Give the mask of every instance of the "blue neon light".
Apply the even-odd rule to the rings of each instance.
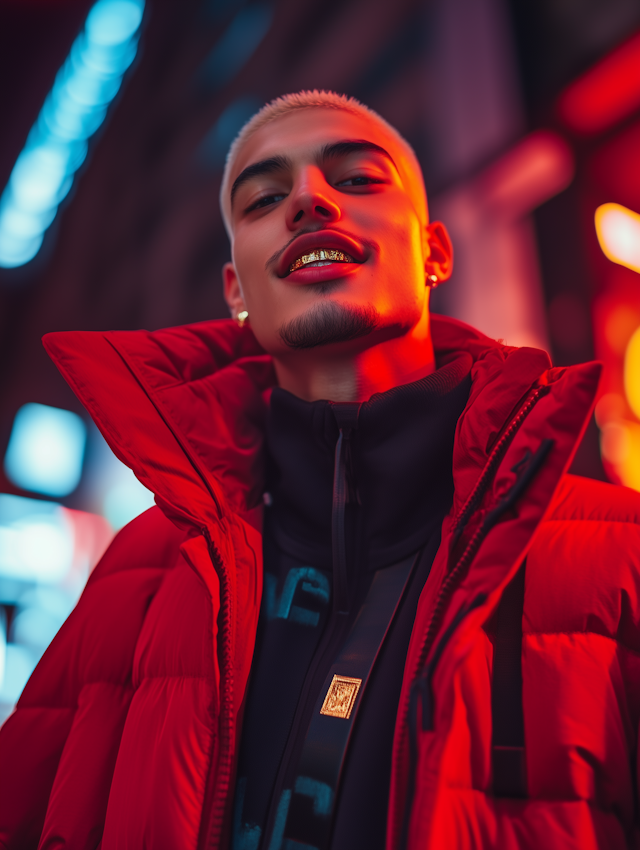
[[[66,496],[78,486],[81,477],[86,437],[86,426],[80,417],[69,411],[34,403],[30,403],[23,406],[16,414],[4,461],[5,472],[12,482],[23,489],[56,497]]]
[[[105,120],[108,106],[118,92],[124,74],[136,55],[139,29],[144,9],[144,0],[98,0],[89,12],[84,29],[76,39],[16,162],[6,188],[0,197],[0,266],[7,268],[20,266],[33,259],[41,247],[45,232],[55,217],[59,205],[70,191],[74,175],[86,157],[88,140]]]

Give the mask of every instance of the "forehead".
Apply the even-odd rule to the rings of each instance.
[[[372,142],[386,149],[397,164],[399,159],[406,159],[400,145],[377,120],[363,115],[353,114],[342,110],[316,107],[297,110],[274,119],[255,132],[240,150],[231,170],[229,184],[231,185],[240,172],[249,165],[276,156],[286,156],[294,162],[313,157],[322,146],[346,139],[355,138]]]

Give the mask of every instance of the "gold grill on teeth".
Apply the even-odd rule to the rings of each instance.
[[[308,254],[302,256],[293,262],[288,269],[290,273],[306,265],[316,262],[323,261],[352,262],[352,258],[338,250],[328,249],[317,249]]]

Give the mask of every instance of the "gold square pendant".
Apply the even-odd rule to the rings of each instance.
[[[349,719],[360,687],[363,679],[334,675],[320,711],[321,714],[345,719]]]

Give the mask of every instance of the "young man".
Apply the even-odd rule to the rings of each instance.
[[[224,267],[225,294],[234,319],[154,332],[53,334],[46,347],[118,455],[156,495],[157,506],[122,530],[92,575],[77,607],[37,668],[0,736],[0,845],[4,847],[284,849],[300,848],[619,848],[637,846],[636,752],[640,704],[640,495],[565,474],[592,408],[599,372],[597,364],[553,370],[544,352],[506,347],[457,322],[428,315],[429,289],[451,275],[452,251],[444,226],[429,222],[420,169],[409,146],[384,120],[353,100],[315,91],[277,99],[252,118],[231,148],[220,194],[233,260]]]

